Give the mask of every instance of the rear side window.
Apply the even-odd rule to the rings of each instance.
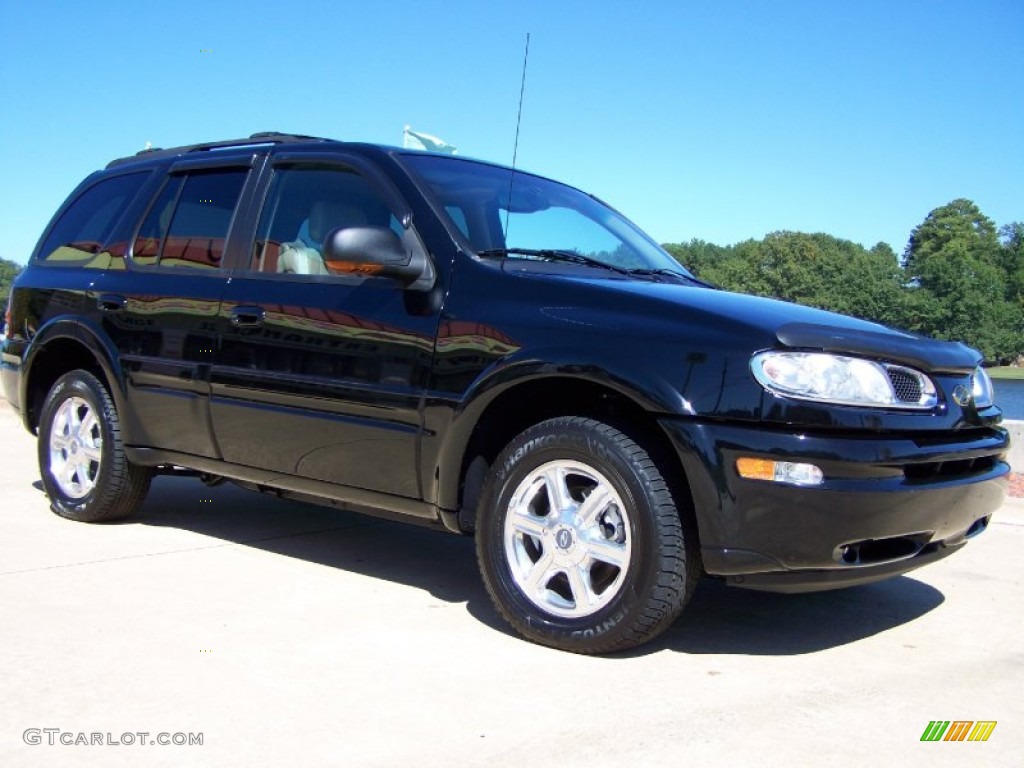
[[[141,226],[133,248],[133,263],[171,267],[216,268],[220,266],[228,233],[247,173],[244,169],[200,172],[171,178],[158,196]]]
[[[124,253],[124,244],[112,244],[107,242],[116,224],[148,176],[148,171],[107,178],[91,186],[79,195],[64,212],[49,233],[39,251],[38,259],[53,263],[64,262],[87,267],[104,269],[111,267],[112,251],[118,259]]]

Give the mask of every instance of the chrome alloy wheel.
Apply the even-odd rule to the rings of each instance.
[[[50,472],[61,492],[71,499],[82,499],[94,489],[100,471],[103,441],[101,424],[89,403],[78,397],[71,397],[62,402],[54,417],[49,436]]]
[[[606,606],[620,590],[630,565],[631,551],[630,522],[626,508],[619,495],[606,477],[588,465],[576,461],[560,460],[546,463],[533,470],[517,487],[509,503],[504,524],[504,552],[514,583],[535,606],[553,615],[568,618],[588,617]]]

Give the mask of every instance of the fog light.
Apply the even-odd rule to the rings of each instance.
[[[774,461],[747,457],[737,459],[736,467],[740,476],[746,479],[761,480],[807,486],[819,485],[823,482],[824,476],[820,468],[812,464]]]

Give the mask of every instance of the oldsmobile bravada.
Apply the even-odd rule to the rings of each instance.
[[[901,574],[944,557],[984,530],[1005,496],[1008,440],[978,353],[962,344],[931,340],[811,308],[726,292],[701,282],[613,208],[571,186],[499,165],[399,149],[274,133],[150,152],[116,160],[83,181],[54,216],[13,289],[2,358],[4,394],[37,438],[41,479],[55,513],[76,521],[106,521],[128,517],[141,506],[154,473],[192,472],[210,483],[225,478],[252,489],[474,535],[482,577],[498,611],[523,637],[583,654],[616,651],[647,641],[676,621],[701,575],[761,590],[802,591],[857,585]]]

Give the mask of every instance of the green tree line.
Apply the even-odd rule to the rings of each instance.
[[[664,246],[673,256],[700,278],[725,289],[778,298],[846,314],[938,338],[963,341],[981,351],[988,363],[1005,363],[1024,354],[1024,222],[1014,222],[999,229],[971,200],[957,199],[930,212],[911,234],[903,255],[898,255],[884,242],[870,248],[829,235],[782,231],[725,247],[698,240]]]
[[[0,312],[6,307],[6,302],[10,292],[11,285],[22,267],[14,262],[0,258]]]

